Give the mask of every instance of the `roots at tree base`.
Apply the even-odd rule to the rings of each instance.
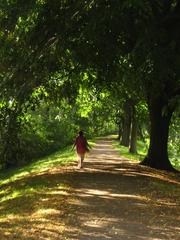
[[[139,164],[142,165],[147,166],[153,168],[161,170],[165,170],[167,171],[179,173],[179,171],[174,168],[173,167],[170,162],[169,160],[163,161],[158,161],[148,157],[144,157],[146,158]]]

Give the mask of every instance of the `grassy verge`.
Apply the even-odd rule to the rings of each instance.
[[[129,148],[121,145],[120,146],[119,141],[115,141],[114,140],[113,145],[120,153],[122,157],[130,159],[135,161],[139,161],[143,160],[143,159],[145,156],[147,151],[147,147],[146,146],[143,142],[139,141],[137,143],[137,152],[139,153],[135,154],[129,153]]]
[[[19,196],[23,197],[36,192],[43,188],[47,185],[46,178],[38,177],[47,174],[45,173],[50,173],[54,170],[55,171],[59,169],[63,166],[66,166],[75,161],[76,161],[76,154],[74,150],[72,150],[72,146],[67,146],[67,147],[48,156],[40,159],[27,165],[23,167],[6,170],[0,170],[0,187],[1,185],[0,193],[0,203],[13,199],[18,198]],[[89,140],[89,145],[93,148],[95,140]],[[31,179],[35,179],[36,177],[36,181],[31,181]]]
[[[119,150],[120,154],[125,158],[126,158],[137,161],[142,161],[146,155],[148,150],[147,144],[145,144],[145,143],[141,141],[137,141],[137,152],[139,153],[135,154],[129,153],[129,148],[127,147],[122,146],[118,143],[120,142],[116,140],[113,143],[114,147],[118,150]],[[179,162],[176,158],[175,160],[171,159],[171,155],[170,158],[171,163],[175,169],[180,170],[180,160]]]
[[[62,232],[66,223],[63,220],[64,209],[71,196],[68,196],[68,191],[71,187],[70,177],[66,174],[62,174],[61,167],[69,164],[76,160],[76,156],[75,151],[72,151],[72,145],[64,149],[39,160],[28,165],[17,169],[5,170],[0,172],[0,239],[34,239],[33,235],[40,236],[44,235],[43,239],[47,238],[42,229],[49,229],[52,233],[56,227],[58,231]]]
[[[30,175],[35,174],[39,174],[43,172],[47,171],[52,168],[55,167],[63,166],[68,164],[71,162],[75,161],[75,153],[70,145],[62,150],[54,153],[48,156],[38,160],[32,163],[20,168],[16,168],[8,170],[1,171],[0,174],[0,185],[1,185],[16,181],[16,180],[21,179]]]
[[[0,239],[4,239],[8,240],[15,239],[29,239],[40,238],[47,239],[47,230],[55,235],[58,233],[58,239],[66,239],[61,236],[65,228],[66,223],[64,219],[67,210],[67,206],[71,206],[73,199],[69,192],[72,187],[71,176],[71,172],[67,173],[62,171],[62,166],[66,166],[76,161],[76,153],[72,150],[72,146],[65,147],[66,148],[23,167],[9,170],[1,170],[0,173]],[[88,143],[93,147],[95,141],[92,140]],[[54,237],[50,236],[54,239],[57,239]]]
[[[17,169],[13,169],[0,172],[0,187],[1,185],[0,194],[0,203],[1,207],[0,222],[5,220],[11,216],[15,216],[19,212],[23,214],[28,211],[31,211],[31,208],[36,205],[39,200],[38,196],[40,197],[43,195],[50,194],[50,193],[56,184],[58,189],[69,189],[59,177],[59,167],[67,165],[76,160],[75,153],[72,149],[71,151],[72,147],[68,147],[63,150],[55,153],[38,161],[32,163],[24,167]],[[54,174],[54,179],[53,176],[52,171],[57,172],[57,174]],[[25,201],[25,203],[22,202]]]

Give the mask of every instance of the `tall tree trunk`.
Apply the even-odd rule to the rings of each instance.
[[[173,111],[166,113],[162,114],[162,110],[165,105],[162,100],[163,99],[157,98],[155,101],[151,102],[150,106],[149,104],[150,118],[151,127],[150,130],[150,143],[147,156],[145,158],[141,163],[142,165],[146,165],[156,169],[169,170],[171,171],[174,170],[169,160],[168,155],[167,146],[168,142],[168,138],[170,121],[172,114]]]
[[[123,121],[123,117],[121,117],[123,116],[119,117],[119,121],[117,122],[118,126],[118,140],[121,141],[122,137],[122,127]]]
[[[118,127],[118,140],[120,141],[121,140],[122,132],[122,124],[119,124]]]
[[[137,120],[136,115],[135,108],[133,105],[132,110],[132,117],[131,132],[130,144],[129,151],[131,153],[137,153]]]
[[[129,147],[130,139],[131,123],[131,104],[129,100],[127,100],[124,105],[124,114],[123,119],[122,130],[122,134],[121,145],[128,147]]]

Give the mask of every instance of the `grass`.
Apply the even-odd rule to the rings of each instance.
[[[64,219],[68,206],[72,206],[69,203],[73,202],[73,196],[69,192],[72,187],[71,173],[63,172],[63,166],[67,166],[75,161],[76,161],[76,154],[74,150],[72,150],[72,146],[68,146],[62,150],[41,159],[26,166],[19,168],[1,171],[0,174],[0,240],[23,239],[38,239],[34,236],[40,236],[44,239],[47,239],[47,228],[52,234],[52,239],[55,239],[57,234],[63,234],[66,223]],[[94,146],[94,141],[89,141],[90,145]],[[66,239],[62,237],[61,239]]]
[[[32,163],[24,167],[17,169],[12,169],[0,172],[0,187],[1,185],[0,194],[0,203],[21,197],[25,197],[30,194],[36,193],[44,188],[48,185],[48,183],[45,178],[36,178],[36,181],[30,181],[36,176],[44,174],[49,171],[52,171],[52,169],[61,167],[67,165],[72,162],[76,159],[74,150],[72,152],[72,147],[68,147],[63,150],[57,152],[49,156]]]
[[[172,160],[171,162],[174,167],[178,170],[180,171],[180,160],[174,159],[176,160]]]
[[[114,147],[118,150],[119,150],[120,154],[125,158],[126,158],[137,161],[142,161],[146,155],[148,150],[148,144],[141,141],[137,141],[137,154],[135,154],[129,153],[129,148],[121,145],[119,144],[119,140],[118,142],[117,140],[113,142]],[[180,161],[176,159],[176,160],[171,159],[171,155],[170,158],[171,163],[175,169],[180,170]],[[172,153],[171,154],[172,156]]]
[[[73,148],[69,146],[62,150],[54,153],[46,157],[25,166],[17,169],[17,168],[12,169],[3,171],[0,172],[0,185],[6,184],[11,182],[15,182],[15,181],[26,177],[30,175],[44,172],[54,167],[62,166],[66,165],[75,160],[75,152],[71,150]]]
[[[66,166],[76,160],[76,156],[75,151],[72,151],[72,145],[62,150],[57,152],[21,168],[2,171],[0,173],[0,239],[34,239],[33,237],[35,233],[31,231],[32,224],[38,222],[37,227],[35,227],[38,235],[40,232],[48,227],[53,231],[57,227],[59,231],[63,231],[65,224],[60,216],[64,214],[61,210],[61,207],[66,205],[67,202],[72,196],[66,196],[71,184],[62,173],[62,166]],[[57,221],[55,218],[57,214],[61,220]]]
[[[72,151],[72,145],[62,150],[57,152],[19,169],[13,169],[0,172],[0,240],[25,239],[66,239],[64,236],[66,229],[69,223],[67,219],[73,219],[72,215],[68,215],[68,212],[73,213],[70,209],[75,209],[73,204],[77,204],[72,193],[74,179],[72,176],[73,172],[62,172],[62,166],[66,166],[76,160],[76,156],[75,151]],[[134,157],[139,159],[139,155],[128,154],[127,148],[121,147],[121,154],[127,158]],[[94,141],[88,141],[92,147],[94,145]],[[139,149],[141,149],[143,155],[143,147],[140,143]],[[114,143],[119,147],[119,143],[115,142]]]
[[[75,161],[76,161],[76,154],[74,150],[72,150],[72,146],[68,146],[62,150],[55,152],[55,153],[41,159],[25,166],[24,167],[7,170],[3,171],[1,169],[0,176],[0,187],[1,185],[0,194],[0,203],[1,203],[8,200],[17,198],[20,196],[27,196],[27,194],[31,194],[36,192],[43,188],[43,187],[47,185],[47,183],[45,179],[41,178],[37,178],[37,180],[30,183],[26,184],[27,179],[31,179],[35,176],[42,175],[48,172],[52,172],[54,168],[55,169],[60,169],[60,167],[69,165],[71,163]],[[90,139],[89,143],[93,148],[94,142],[95,141],[91,140]],[[17,184],[18,186],[20,182],[20,187],[17,188]]]
[[[119,150],[120,153],[122,157],[130,159],[135,161],[139,161],[143,160],[143,159],[145,156],[147,152],[147,145],[141,141],[138,141],[137,144],[137,152],[139,153],[133,154],[134,153],[129,153],[129,148],[121,145],[120,146],[119,141],[114,141],[113,144],[116,149]]]

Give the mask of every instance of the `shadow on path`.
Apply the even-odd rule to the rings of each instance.
[[[26,178],[16,183],[18,197],[5,200],[4,204],[0,208],[1,217],[9,210],[8,216],[0,219],[0,239],[3,240],[48,240],[118,240],[180,240],[180,222],[179,213],[180,208],[179,204],[180,194],[178,176],[174,174],[170,174],[164,171],[158,171],[147,168],[120,157],[117,151],[113,149],[111,139],[100,139],[87,157],[84,163],[84,168],[79,170],[75,165],[64,168],[55,169],[50,172],[44,173]],[[28,190],[26,198],[20,193],[26,188],[34,190],[30,191]],[[8,192],[11,187],[6,186]]]
[[[178,223],[179,198],[180,194],[178,190],[178,183],[177,179],[169,178],[165,172],[156,171],[136,164],[126,159],[121,158],[118,154],[116,150],[112,148],[112,143],[111,139],[99,140],[96,145],[89,155],[84,163],[84,168],[73,174],[73,185],[71,193],[74,197],[74,201],[72,209],[74,210],[72,217],[68,223],[69,227],[64,234],[69,239],[92,240],[111,239],[115,240],[138,239],[154,239],[158,240],[163,239],[180,239],[178,232],[180,225],[176,224]],[[76,227],[73,227],[73,223],[76,223]]]

